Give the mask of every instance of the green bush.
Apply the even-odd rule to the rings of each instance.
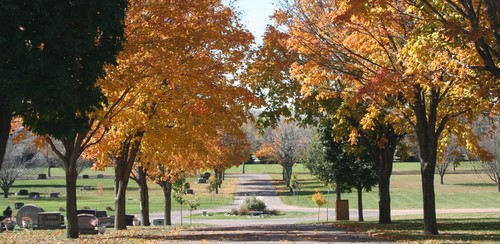
[[[263,211],[266,209],[266,205],[262,200],[258,199],[254,196],[253,197],[247,198],[245,200],[241,206],[241,208],[240,212],[257,211]]]

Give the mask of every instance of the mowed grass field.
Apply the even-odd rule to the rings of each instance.
[[[498,192],[495,183],[490,180],[488,176],[484,174],[474,173],[475,166],[471,163],[467,162],[462,162],[460,166],[454,171],[450,168],[449,173],[445,174],[443,186],[439,182],[439,175],[435,175],[436,209],[481,208],[500,208],[500,192]],[[245,167],[246,173],[259,173],[264,172],[269,173],[272,177],[275,185],[283,202],[290,205],[296,205],[306,207],[316,207],[310,198],[317,188],[322,191],[326,196],[328,189],[314,178],[304,166],[300,164],[296,164],[292,170],[296,173],[301,183],[301,190],[299,193],[299,200],[289,192],[284,185],[282,180],[282,166],[275,164],[268,165],[262,164],[250,164]],[[420,163],[394,163],[393,174],[391,178],[391,204],[392,209],[417,209],[422,208],[422,198],[420,168]],[[371,192],[363,192],[363,204],[365,209],[378,209],[378,190],[375,186]],[[341,198],[349,200],[350,208],[357,208],[357,192],[343,193]],[[335,192],[330,188],[330,206],[334,206]],[[241,172],[241,166],[229,170],[226,172]]]
[[[475,213],[464,211],[460,213],[437,214],[440,235],[423,235],[423,214],[411,215],[392,216],[393,224],[378,224],[378,217],[365,218],[365,222],[350,221],[324,222],[342,229],[365,233],[392,241],[408,243],[500,243],[500,212],[492,212],[487,209],[500,208],[500,195],[495,184],[484,174],[477,174],[478,163],[463,162],[455,171],[451,169],[445,176],[443,185],[439,184],[439,175],[435,175],[436,209],[467,209],[474,208],[481,209],[481,212]],[[391,201],[392,209],[422,209],[422,197],[421,188],[420,163],[395,163],[391,180]],[[302,184],[299,202],[288,190],[281,179],[282,169],[280,165],[246,165],[246,173],[269,172],[272,177],[282,201],[290,205],[297,205],[307,207],[316,207],[310,198],[317,188],[327,195],[327,189],[313,177],[309,173],[301,164],[295,166],[294,170]],[[363,192],[363,203],[365,209],[378,209],[378,194],[377,187],[374,187],[372,192]],[[350,209],[357,209],[357,194],[353,193],[343,193],[341,198],[349,200]],[[333,208],[335,196],[333,191],[331,191],[329,207]],[[241,167],[230,169],[234,172],[241,172]]]
[[[39,173],[47,173],[46,170],[38,170],[29,172],[20,179],[16,180],[13,186],[10,190],[9,198],[3,198],[3,193],[0,197],[0,211],[2,211],[8,206],[14,207],[14,202],[23,202],[25,205],[30,204],[43,208],[45,211],[56,212],[66,208],[66,186],[64,176],[64,170],[55,168],[57,169],[52,169],[51,177],[47,179],[36,179]],[[102,210],[106,210],[107,207],[114,209],[114,182],[113,169],[109,169],[103,172],[99,172],[87,170],[81,173],[77,181],[77,199],[78,209],[87,208]],[[218,195],[208,193],[207,184],[196,184],[197,177],[187,178],[195,194],[191,194],[185,195],[186,199],[191,200],[197,200],[200,204],[200,208],[211,208],[223,205],[231,204],[233,200],[233,194],[236,189],[236,179],[230,178],[226,178]],[[128,214],[136,214],[140,213],[140,201],[138,185],[130,179],[127,192],[126,210]],[[163,192],[161,188],[153,182],[148,182],[150,201],[150,212],[163,212],[164,202]],[[38,192],[42,195],[40,200],[35,200],[31,199],[26,196],[14,196],[21,189],[25,189],[31,192]],[[84,186],[91,186],[95,190],[87,191],[79,190]],[[50,198],[50,193],[61,193],[60,198]],[[173,200],[172,209],[176,210],[180,208],[178,203]],[[104,178],[96,178],[97,174],[103,174]],[[81,177],[85,174],[89,175],[88,180]],[[113,215],[113,211],[108,211],[108,215]]]

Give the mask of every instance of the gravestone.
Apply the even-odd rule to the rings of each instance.
[[[84,214],[89,214],[95,216],[96,216],[96,212],[98,212],[94,209],[79,209],[81,210],[77,210],[77,215]]]
[[[60,193],[50,193],[50,198],[59,198],[60,197]]]
[[[97,178],[104,178],[103,174],[97,174]]]
[[[205,173],[201,176],[206,180],[208,180],[210,178],[211,174],[208,172]]]
[[[38,179],[47,179],[47,175],[45,174],[38,174],[37,180]]]
[[[38,213],[38,225],[37,229],[61,229],[65,228],[64,223],[64,219],[62,215],[60,213],[56,212],[40,212],[42,213]]]
[[[98,219],[93,215],[89,214],[79,214],[78,217],[78,227],[80,234],[97,234],[98,232],[96,228],[98,223]]]
[[[156,226],[160,226],[164,225],[164,219],[153,219],[153,225]]]
[[[188,194],[194,194],[194,190],[192,189],[187,189],[186,192]]]
[[[35,198],[40,199],[40,193],[38,192],[30,192],[28,196],[28,197],[33,199]]]
[[[107,211],[103,210],[96,210],[95,212],[95,216],[98,218],[105,217],[107,217]]]
[[[201,183],[207,183],[207,180],[204,178],[198,178],[198,181],[196,182]]]
[[[114,228],[114,224],[115,220],[114,216],[109,216],[111,217],[102,217],[98,218],[98,226],[104,226],[108,228]]]
[[[32,226],[33,228],[37,228],[38,226],[38,214],[44,211],[40,208],[33,205],[26,205],[22,207],[21,207],[17,213],[16,220],[17,223],[22,223],[22,217],[26,216],[30,218],[32,221]]]
[[[91,186],[84,186],[80,189],[83,191],[89,191],[93,190],[93,187]]]
[[[15,202],[14,205],[15,209],[17,210],[24,206],[24,203],[22,202]]]
[[[15,195],[20,196],[28,196],[29,193],[28,190],[24,189],[20,189],[22,190],[18,190],[20,191]]]
[[[85,174],[83,175],[82,176],[83,179],[88,179],[89,177],[89,175]]]
[[[133,215],[126,215],[125,217],[126,226],[133,226],[133,221],[135,216]]]

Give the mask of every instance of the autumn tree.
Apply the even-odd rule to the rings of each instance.
[[[448,57],[457,64],[466,68],[481,71],[485,71],[498,80],[500,76],[500,2],[495,0],[473,1],[463,1],[443,0],[437,1],[421,0],[419,1],[404,1],[410,4],[416,2],[416,7],[420,7],[424,21],[437,26],[444,31],[444,33],[451,42],[459,46],[461,50],[449,50]],[[498,92],[498,86],[495,91]]]
[[[126,190],[131,170],[137,162],[137,155],[141,151],[141,162],[166,162],[158,152],[162,152],[168,160],[180,150],[191,150],[191,154],[200,155],[195,138],[205,138],[218,132],[213,128],[227,129],[232,126],[240,126],[246,119],[245,110],[252,95],[245,89],[237,85],[229,74],[237,71],[238,67],[251,40],[251,35],[242,28],[234,11],[219,1],[206,0],[193,2],[177,1],[157,1],[153,2],[131,1],[127,12],[126,25],[126,33],[127,43],[118,57],[118,66],[109,68],[107,77],[102,82],[103,89],[108,100],[117,100],[116,97],[124,96],[119,106],[119,111],[107,128],[109,133],[93,152],[99,159],[98,169],[111,165],[115,168],[115,229],[125,229],[125,208]]]
[[[291,31],[293,22],[288,22],[287,18],[296,14],[300,20],[299,12],[290,11],[283,16],[279,11],[274,17],[277,21],[277,27],[269,26],[264,37],[264,44],[255,51],[252,60],[248,65],[246,79],[244,79],[266,104],[265,110],[259,117],[259,125],[272,125],[280,115],[290,116],[302,123],[308,123],[317,124],[319,119],[328,116],[336,119],[338,135],[342,136],[346,133],[351,133],[351,143],[365,143],[365,147],[371,149],[370,154],[376,165],[379,178],[378,182],[380,199],[379,204],[379,223],[391,223],[390,194],[389,190],[390,178],[392,171],[392,162],[396,146],[406,132],[399,126],[395,126],[396,120],[386,119],[386,113],[381,113],[375,116],[378,120],[372,121],[376,129],[368,128],[363,125],[362,120],[368,106],[357,104],[348,99],[338,99],[323,95],[321,88],[305,90],[301,83],[303,79],[311,80],[307,76],[293,76],[290,71],[292,67],[296,67],[295,63],[300,64],[317,59],[316,61],[338,71],[339,69],[329,62],[334,59],[324,59],[326,54],[317,52],[307,53],[303,52],[309,44],[304,47],[290,48],[294,35],[301,41],[307,42],[309,40],[301,38],[309,35],[299,35],[300,28],[295,33]],[[344,92],[345,87],[341,82],[331,81],[327,89],[331,91]],[[363,134],[362,138],[368,139],[357,141],[356,137]],[[305,28],[315,28],[314,25]],[[316,72],[315,77],[321,74]],[[302,17],[307,20],[307,15]],[[285,32],[279,30],[290,30]],[[375,147],[373,142],[377,142]]]
[[[312,136],[312,131],[308,128],[303,128],[294,122],[288,122],[281,120],[275,128],[269,128],[265,131],[264,138],[265,141],[259,151],[256,153],[258,157],[264,156],[268,157],[279,163],[283,166],[283,179],[287,187],[290,187],[290,181],[292,174],[292,170],[295,163],[298,163],[303,152],[307,146]]]
[[[363,129],[377,130],[377,123],[389,124],[394,134],[407,132],[410,127],[417,135],[420,152],[421,165],[424,217],[424,233],[429,234],[438,234],[435,207],[434,178],[439,138],[450,133],[457,134],[461,141],[468,139],[467,145],[473,150],[478,151],[477,142],[471,132],[470,123],[462,123],[475,118],[475,114],[492,109],[492,98],[495,91],[495,79],[487,74],[479,72],[459,64],[447,54],[453,53],[462,57],[471,53],[467,46],[457,45],[448,39],[446,28],[436,28],[435,23],[422,18],[424,12],[418,3],[408,3],[404,1],[375,1],[368,3],[361,1],[346,1],[334,2],[305,0],[292,2],[284,15],[291,13],[284,21],[292,34],[289,40],[290,47],[306,57],[292,67],[292,76],[303,81],[302,91],[307,95],[316,94],[315,97],[321,99],[335,97],[340,97],[349,104],[363,105],[366,109],[359,121]],[[389,137],[385,136],[371,141],[388,146]],[[351,138],[356,139],[360,132],[357,128],[351,132]],[[473,54],[468,61],[473,62]]]

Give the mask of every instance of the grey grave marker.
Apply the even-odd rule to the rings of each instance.
[[[37,228],[38,226],[38,214],[44,211],[40,208],[33,205],[26,205],[22,207],[21,207],[18,212],[16,218],[16,222],[18,223],[22,223],[22,217],[26,216],[30,218],[32,221],[32,226],[33,228]]]

